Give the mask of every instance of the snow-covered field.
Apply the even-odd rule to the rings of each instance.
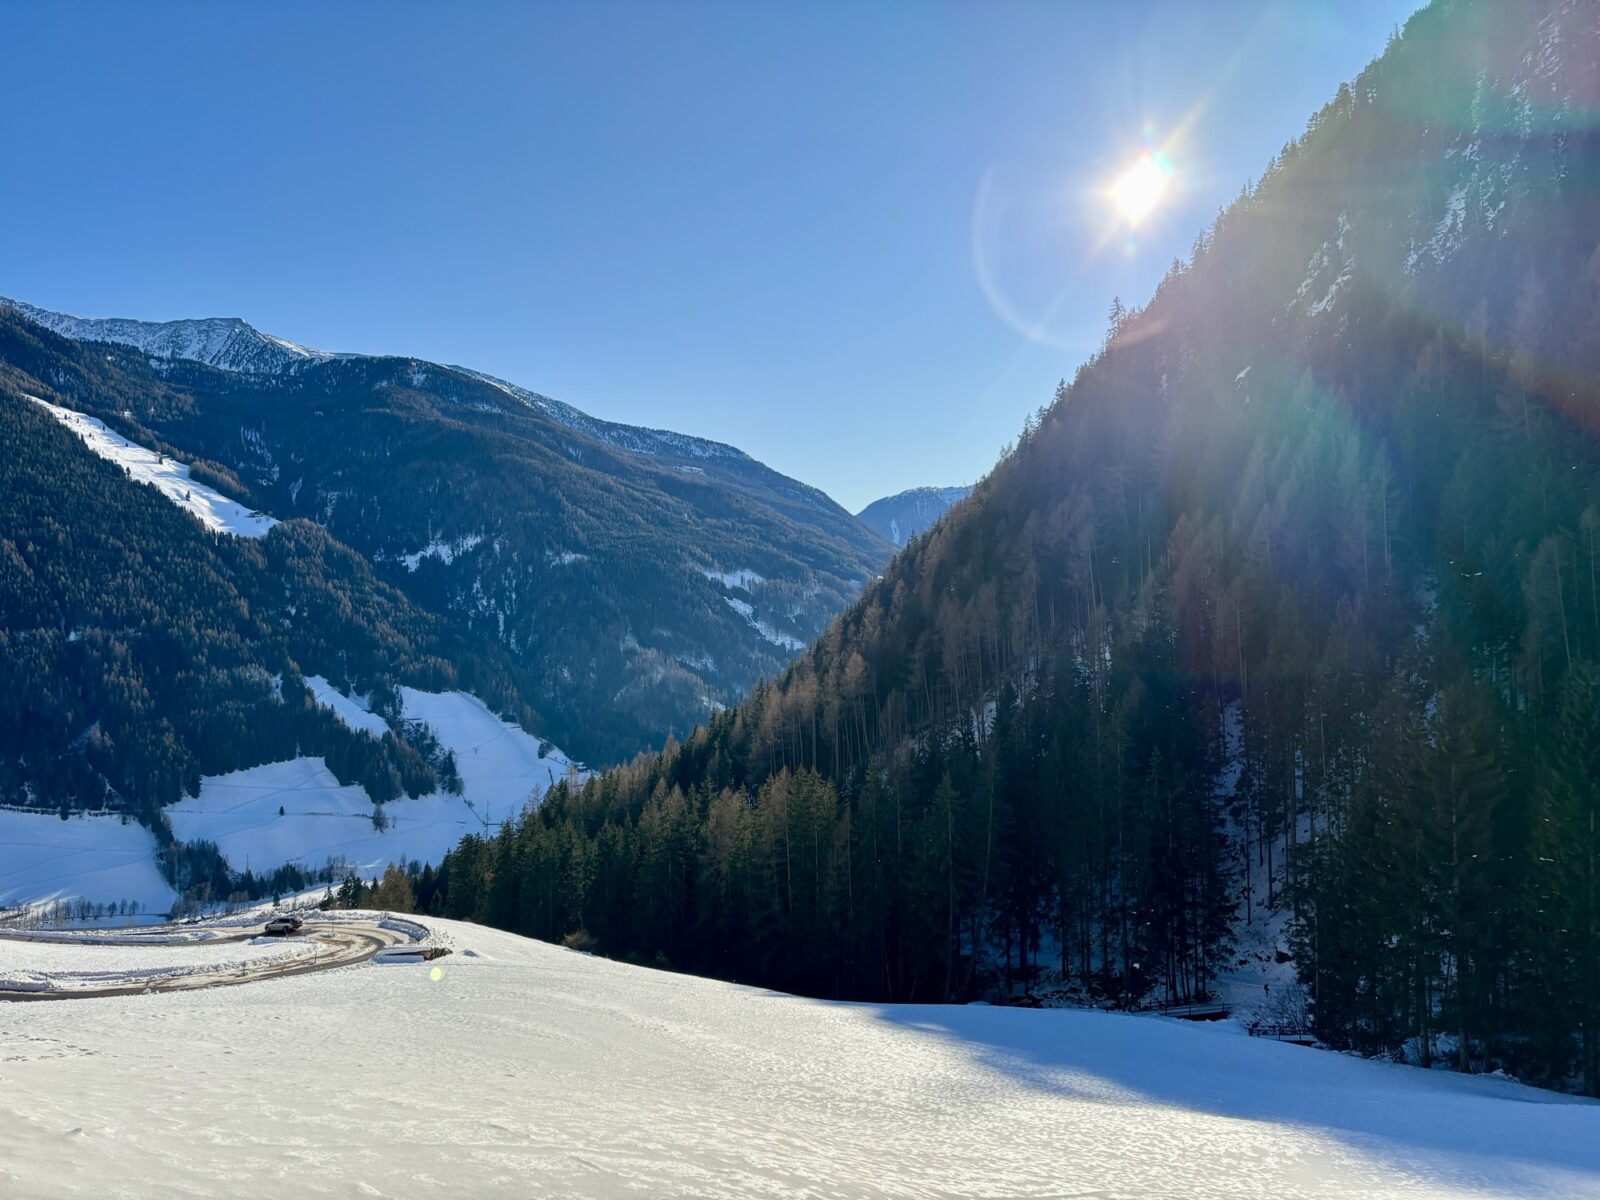
[[[106,427],[100,420],[34,397],[30,397],[76,434],[97,454],[123,467],[134,481],[153,485],[172,501],[196,516],[208,530],[250,537],[261,537],[278,521],[274,518],[254,512],[206,485],[191,479],[188,466],[130,441]]]
[[[118,816],[77,815],[63,822],[57,814],[0,809],[0,905],[86,897],[98,903],[136,901],[143,912],[165,912],[174,900],[173,892],[160,875],[153,858],[157,846],[150,832],[133,821],[124,824]]]
[[[1600,1196],[1600,1106],[1498,1080],[1431,1073],[1249,1039],[1233,1028],[1082,1011],[829,1004],[617,964],[472,926],[428,921],[457,952],[433,965],[354,968],[211,991],[0,1007],[0,1196],[642,1196],[1369,1197]]]
[[[234,868],[269,869],[290,861],[315,871],[331,859],[344,861],[364,874],[378,873],[388,862],[435,862],[468,832],[488,833],[567,773],[570,761],[555,747],[539,758],[539,740],[496,716],[474,697],[460,692],[436,694],[401,688],[404,717],[427,721],[443,745],[455,752],[463,794],[438,793],[422,797],[397,799],[384,806],[385,830],[373,825],[374,806],[360,785],[340,786],[321,759],[306,757],[203,778],[199,797],[181,801],[167,810],[175,836],[183,841],[213,840]],[[350,726],[376,732],[387,728],[360,698],[341,695],[319,676],[307,679],[319,703],[332,707]]]
[[[429,693],[402,686],[400,690],[405,719],[426,721],[444,746],[454,751],[465,797],[486,820],[498,822],[518,813],[535,789],[540,794],[577,768],[560,749],[495,716],[479,699],[464,692]],[[542,758],[538,752],[542,743],[548,749]]]
[[[385,830],[373,825],[374,806],[361,786],[340,786],[320,758],[303,757],[202,779],[201,793],[166,809],[176,839],[214,841],[234,869],[262,872],[291,861],[315,871],[334,858],[366,874],[377,874],[388,862],[436,862],[468,832],[490,832],[575,767],[554,745],[540,758],[540,740],[496,716],[476,698],[461,692],[437,694],[402,689],[404,716],[429,722],[443,745],[455,751],[463,793],[397,799],[384,806]],[[55,813],[0,810],[0,906],[81,897],[100,903],[134,900],[145,913],[167,911],[175,897],[154,864],[154,837],[137,824],[106,816],[76,816],[63,823]],[[348,725],[380,736],[388,727],[361,698],[341,695],[325,678],[307,678],[319,704],[332,708]]]
[[[366,872],[413,858],[431,862],[469,831],[482,831],[482,824],[457,796],[434,796],[397,800],[385,806],[386,829],[380,832],[373,824],[374,807],[364,788],[340,785],[320,758],[301,758],[203,778],[199,798],[182,800],[166,809],[175,837],[183,841],[212,840],[235,869],[267,870],[291,861],[315,871],[331,858]]]

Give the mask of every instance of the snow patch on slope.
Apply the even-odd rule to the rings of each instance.
[[[373,823],[375,807],[360,785],[341,786],[320,757],[304,757],[203,778],[198,798],[186,798],[166,810],[175,837],[182,841],[211,840],[235,870],[267,871],[288,862],[315,871],[332,861],[368,873],[392,861],[431,857],[438,847],[451,845],[468,830],[461,815],[426,799],[395,801],[385,814],[390,828],[380,832]]]
[[[1320,298],[1307,307],[1307,316],[1315,317],[1328,310],[1354,275],[1354,259],[1346,244],[1352,229],[1346,212],[1338,213],[1336,237],[1323,243],[1308,262],[1306,275],[1289,304],[1290,309],[1309,300],[1317,285],[1334,267],[1338,268],[1336,275],[1326,286]]]
[[[367,732],[380,739],[390,730],[387,722],[381,717],[374,713],[363,699],[342,694],[325,678],[320,676],[306,676],[304,682],[310,689],[317,704],[333,711],[348,728]]]
[[[481,544],[485,540],[481,534],[468,534],[448,543],[435,540],[422,550],[415,553],[402,556],[401,560],[409,572],[415,572],[424,558],[437,558],[448,566],[458,557]]]
[[[192,514],[209,530],[247,537],[261,537],[278,522],[275,518],[250,510],[212,488],[191,478],[188,466],[130,441],[111,430],[99,419],[29,396],[61,423],[79,436],[93,452],[123,468],[131,480],[154,486],[171,501]]]
[[[734,597],[724,596],[723,600],[732,610],[738,614],[766,641],[783,649],[797,652],[805,648],[806,643],[788,634],[781,632],[768,623],[756,617],[753,606],[748,602]]]
[[[588,772],[555,747],[498,718],[473,696],[458,692],[437,694],[402,688],[405,718],[426,721],[457,761],[464,793],[397,799],[383,806],[384,830],[374,825],[375,807],[362,787],[340,785],[320,758],[305,757],[203,778],[199,797],[185,799],[165,810],[178,841],[213,840],[234,869],[264,871],[291,861],[315,871],[332,859],[371,875],[391,861],[437,861],[467,833],[491,831],[563,778],[585,779]],[[155,866],[156,840],[146,828],[115,815],[79,814],[63,822],[56,813],[0,809],[0,907],[84,898],[93,903],[137,902],[141,913],[167,912],[176,897]],[[354,727],[379,735],[381,720],[358,700],[341,696],[324,678],[306,680],[318,699]]]
[[[532,796],[539,795],[571,773],[580,780],[589,773],[553,745],[500,718],[475,697],[463,692],[429,693],[402,686],[400,690],[405,719],[426,721],[445,748],[453,750],[465,797],[485,819],[500,821],[515,815]],[[405,802],[397,801],[391,812]]]
[[[428,723],[444,747],[454,752],[463,794],[436,793],[416,798],[400,797],[382,806],[382,830],[374,821],[378,810],[362,786],[339,784],[321,758],[305,757],[203,778],[199,796],[166,809],[177,839],[213,841],[234,869],[268,870],[291,861],[314,871],[333,861],[369,877],[391,862],[436,862],[466,834],[491,832],[571,772],[578,779],[585,773],[559,750],[494,715],[478,699],[462,692],[428,693],[402,687],[403,717]],[[321,701],[329,691],[343,703],[334,711],[374,733],[381,719],[350,698],[338,696],[321,677],[306,680]]]
[[[749,590],[752,586],[766,582],[766,578],[750,568],[742,568],[730,571],[723,571],[701,568],[700,573],[712,581],[719,582],[725,587]]]

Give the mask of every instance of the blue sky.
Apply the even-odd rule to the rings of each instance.
[[[0,126],[0,293],[88,316],[243,316],[265,330],[325,349],[406,354],[484,369],[608,418],[717,437],[820,487],[851,509],[908,485],[971,482],[1099,341],[1113,294],[1136,305],[1212,216],[1402,24],[1416,0],[1190,0],[1186,3],[710,3],[125,5],[12,2],[0,7],[8,111]],[[1175,168],[1166,202],[1137,230],[1118,223],[1103,190],[1148,145],[1166,148]]]

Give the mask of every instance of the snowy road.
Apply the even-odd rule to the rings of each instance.
[[[0,1197],[528,1197],[532,1196],[1264,1198],[1600,1197],[1600,1106],[1502,1080],[1430,1072],[1250,1039],[1235,1027],[1081,1011],[824,1003],[610,962],[474,926],[424,919],[456,953],[439,963],[291,976],[267,985],[114,997],[81,1004],[0,1006]]]
[[[265,939],[260,924],[213,931],[204,940],[171,942],[161,926],[128,937],[87,937],[65,941],[58,935],[43,934],[36,937],[12,932],[0,940],[0,1001],[76,1000],[138,994],[188,991],[266,981],[351,966],[369,960],[382,949],[412,940],[406,932],[371,921],[309,920],[293,938]]]

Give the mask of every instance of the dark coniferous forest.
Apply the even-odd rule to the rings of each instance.
[[[972,497],[911,546],[784,674],[665,750],[553,795],[494,838],[469,838],[416,887],[419,907],[650,962],[825,996],[899,1000],[1026,994],[1041,977],[1111,1005],[1207,997],[1256,923],[1277,921],[1279,953],[1292,956],[1316,1033],[1330,1045],[1519,1075],[1600,1095],[1600,461],[1600,146],[1588,115],[1600,104],[1600,5],[1435,0],[1222,212],[1142,309],[1115,304],[1105,346],[1038,414]]]

